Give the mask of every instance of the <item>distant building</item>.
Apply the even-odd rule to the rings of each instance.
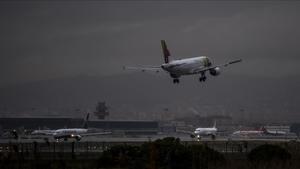
[[[109,114],[108,107],[107,107],[105,102],[98,102],[97,106],[96,107],[96,112],[95,110],[94,115],[99,119],[105,119],[108,115],[109,117]]]

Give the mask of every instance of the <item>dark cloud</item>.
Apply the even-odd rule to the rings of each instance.
[[[260,119],[280,121],[284,120],[299,121],[299,92],[298,88],[300,71],[300,64],[298,42],[300,38],[300,25],[299,21],[300,11],[300,2],[278,2],[273,1],[263,2],[234,1],[228,2],[197,2],[193,1],[185,2],[168,1],[160,2],[117,1],[89,2],[74,1],[70,2],[35,2],[0,2],[0,18],[1,22],[0,33],[0,102],[0,112],[11,112],[17,114],[30,112],[35,107],[37,115],[49,115],[49,112],[64,112],[58,114],[63,115],[69,114],[74,116],[74,109],[93,110],[96,102],[104,100],[113,108],[114,115],[120,119],[129,118],[136,118],[127,113],[138,112],[143,112],[146,120],[154,112],[158,112],[167,107],[177,116],[185,116],[190,113],[191,106],[197,108],[203,115],[228,114],[237,117],[242,116],[254,120]],[[196,76],[183,77],[181,85],[172,85],[172,80],[165,74],[155,75],[127,72],[122,70],[122,65],[157,65],[163,61],[159,40],[166,39],[172,55],[179,57],[185,57],[201,55],[208,55],[217,64],[233,59],[242,58],[243,62],[224,70],[224,74],[216,78],[211,77],[205,84],[199,84]]]
[[[162,62],[159,40],[166,39],[173,55],[183,56],[206,55],[211,56],[215,62],[220,63],[233,58],[243,58],[245,62],[234,69],[228,70],[229,74],[243,74],[259,76],[282,76],[299,75],[299,55],[298,40],[300,36],[300,24],[298,20],[300,12],[300,3],[296,2],[195,2],[139,2],[135,1],[129,2],[91,2],[1,2],[0,16],[1,22],[0,34],[1,38],[0,63],[1,85],[62,77],[82,75],[103,75],[122,74],[122,65],[154,65]]]

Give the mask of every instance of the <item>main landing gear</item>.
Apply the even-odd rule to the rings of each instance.
[[[179,84],[179,79],[177,78],[175,78],[174,77],[173,82],[175,85],[176,83]]]
[[[200,77],[199,80],[201,82],[205,82],[206,81],[206,77]]]
[[[170,73],[170,75],[173,79],[173,83],[175,84],[179,84],[179,79],[180,75]]]
[[[201,75],[199,79],[200,82],[205,82],[206,81],[206,77],[204,73],[201,73]]]

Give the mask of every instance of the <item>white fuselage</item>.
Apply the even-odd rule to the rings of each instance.
[[[211,63],[208,57],[204,56],[198,56],[200,57],[196,57],[184,59],[169,61],[171,62],[167,63],[161,65],[162,69],[170,73],[171,74],[179,76],[182,75],[187,75],[196,74],[195,70],[203,69],[204,68],[211,66]]]
[[[278,130],[268,130],[268,128],[265,132],[266,134],[273,135],[287,135],[287,132]]]
[[[36,130],[31,133],[34,135],[48,135],[53,136],[53,138],[57,140],[57,141],[61,139],[67,140],[69,138],[74,138],[78,141],[83,137],[100,135],[104,135],[111,134],[111,132],[98,132],[92,131],[88,129],[84,128],[68,128],[70,129],[66,129],[48,130]]]
[[[61,129],[55,130],[55,132],[53,134],[54,138],[60,138],[76,136],[82,134],[84,134],[88,132],[88,129],[78,128],[73,128],[71,129]]]
[[[238,130],[240,131],[236,131],[231,135],[238,136],[255,136],[264,134],[264,131],[260,130]]]
[[[59,139],[76,138],[80,138],[81,136],[81,134],[85,134],[88,133],[88,129],[82,128],[70,128],[68,129],[47,130],[35,130],[30,134],[35,135],[49,135],[54,137],[54,139]]]
[[[247,130],[243,131],[236,131],[231,135],[238,136],[251,136],[266,135],[284,135],[288,134],[284,131],[270,130]]]
[[[213,127],[211,128],[197,128],[194,132],[195,135],[198,136],[207,136],[214,135],[215,137],[217,130],[217,128]]]

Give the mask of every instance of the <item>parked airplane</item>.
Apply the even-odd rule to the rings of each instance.
[[[265,133],[265,134],[270,135],[277,136],[282,135],[286,135],[289,134],[285,131],[279,130],[269,129],[263,128],[263,129]]]
[[[111,134],[111,132],[92,132],[86,127],[88,127],[87,124],[89,118],[89,114],[87,114],[87,116],[85,120],[82,128],[71,128],[52,130],[35,130],[30,134],[35,135],[48,135],[53,136],[54,139],[58,141],[58,140],[63,139],[67,142],[68,138],[74,138],[78,141],[80,141],[82,137],[92,136],[101,135]]]
[[[214,123],[213,127],[209,128],[196,128],[194,132],[191,136],[192,138],[197,137],[198,140],[202,139],[201,138],[201,136],[211,136],[212,139],[215,139],[216,137],[217,130],[216,125],[216,121],[214,121]]]
[[[237,63],[243,61],[240,59],[231,61],[227,63],[219,65],[212,65],[212,63],[208,57],[206,56],[200,56],[189,58],[174,60],[169,60],[171,55],[167,47],[165,40],[161,40],[161,44],[165,63],[159,66],[139,67],[124,67],[124,69],[136,69],[144,71],[154,71],[158,72],[162,70],[168,72],[173,79],[173,83],[179,83],[179,77],[185,75],[201,74],[199,81],[202,82],[206,81],[206,77],[205,73],[208,71],[212,76],[216,76],[220,74],[221,72],[221,68],[219,67],[225,67],[231,64]]]
[[[265,132],[262,128],[261,129],[255,130],[239,130],[232,133],[232,136],[241,136],[245,137],[254,136],[260,136],[264,134]]]
[[[287,132],[283,131],[275,130],[266,130],[266,133],[270,135],[287,135]]]
[[[256,130],[239,130],[232,133],[232,136],[247,136],[247,137],[251,136],[255,136],[270,135],[276,136],[285,135],[287,134],[287,132],[278,130],[271,130],[264,128],[266,127],[261,127],[260,129]]]

